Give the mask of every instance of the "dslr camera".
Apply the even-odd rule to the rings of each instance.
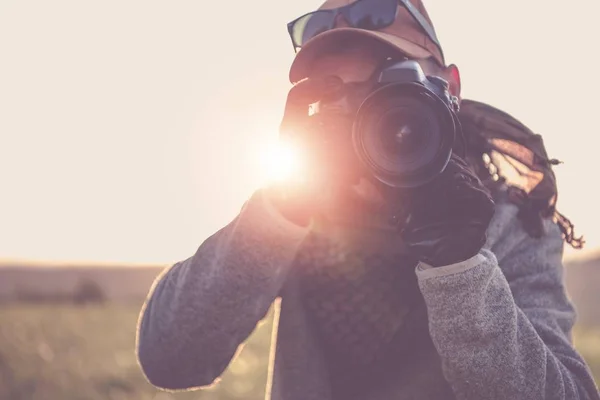
[[[369,91],[358,107],[352,126],[352,146],[354,150],[353,158],[358,160],[363,174],[388,188],[410,188],[424,185],[443,172],[450,159],[456,139],[462,139],[462,133],[457,116],[459,105],[458,99],[449,93],[449,84],[439,76],[426,76],[418,63],[412,60],[389,60],[377,70],[369,86]]]

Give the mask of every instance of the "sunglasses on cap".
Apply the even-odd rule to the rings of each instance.
[[[431,26],[415,6],[411,4],[409,0],[359,0],[350,4],[337,8],[310,12],[290,22],[287,26],[295,51],[299,50],[305,43],[319,34],[334,28],[337,16],[342,15],[350,27],[368,30],[378,30],[389,26],[395,21],[399,5],[403,6],[420,26],[423,31],[436,46],[442,51],[435,32]]]

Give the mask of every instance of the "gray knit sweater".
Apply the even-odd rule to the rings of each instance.
[[[137,341],[139,362],[150,383],[165,389],[184,389],[210,385],[219,377],[276,298],[281,298],[281,305],[267,398],[274,400],[368,400],[449,399],[472,400],[497,399],[600,399],[588,367],[572,346],[570,332],[576,316],[563,287],[562,241],[558,226],[548,221],[546,236],[537,240],[526,234],[516,216],[517,207],[504,203],[498,204],[496,214],[488,231],[488,244],[478,255],[462,263],[436,268],[417,263],[404,253],[395,234],[381,221],[356,211],[351,219],[331,218],[301,229],[280,216],[258,190],[232,222],[206,240],[192,257],[169,268],[156,280],[141,314]]]

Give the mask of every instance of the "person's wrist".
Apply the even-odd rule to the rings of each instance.
[[[270,202],[279,213],[282,216],[291,222],[302,227],[306,227],[310,224],[311,214],[306,204],[303,204],[287,190],[281,187],[277,187],[273,186],[265,189],[265,194],[266,200]]]
[[[441,246],[438,251],[430,255],[426,255],[419,257],[420,261],[434,268],[461,263],[466,261],[476,256],[480,252],[484,245],[486,240],[486,234],[478,238],[466,235],[465,239],[462,243],[458,241],[451,244],[448,242],[446,246]],[[456,235],[460,235],[458,231]]]
[[[474,257],[478,252],[473,253],[469,252],[470,253],[457,254],[453,254],[450,256],[441,257],[433,258],[424,257],[420,259],[420,263],[421,262],[431,267],[436,268],[461,263],[466,261]]]

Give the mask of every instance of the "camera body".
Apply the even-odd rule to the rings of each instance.
[[[459,100],[449,93],[449,84],[439,76],[426,76],[418,63],[412,60],[388,61],[376,74],[374,90],[369,93],[358,109],[352,128],[352,141],[355,152],[366,174],[388,188],[408,188],[424,185],[443,172],[451,156],[456,138],[462,135],[456,114],[459,110]]]
[[[449,86],[448,82],[439,76],[425,75],[419,63],[413,60],[405,60],[385,65],[378,73],[376,79],[378,83],[382,85],[402,83],[419,83],[428,89],[439,97],[455,112],[459,112],[459,105],[458,98],[449,94]]]

